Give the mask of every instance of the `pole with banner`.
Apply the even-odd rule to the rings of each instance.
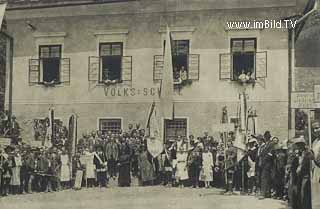
[[[69,134],[68,132],[69,136],[68,136],[70,143],[71,141],[71,150],[69,147],[69,154],[71,151],[71,156],[75,155],[76,151],[77,139],[77,116],[73,114],[73,115],[70,116],[69,121]]]

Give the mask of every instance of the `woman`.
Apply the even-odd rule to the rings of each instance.
[[[85,162],[82,163],[85,164],[86,178],[87,187],[94,187],[95,183],[95,172],[94,157],[94,153],[92,149],[86,149],[85,154]]]
[[[70,174],[70,166],[69,157],[64,148],[60,157],[61,165],[60,181],[61,183],[62,189],[65,189],[70,187],[70,179],[71,181]]]
[[[176,162],[177,160],[176,169],[176,173],[175,175],[177,183],[180,188],[183,187],[184,187],[184,181],[188,179],[189,178],[188,174],[187,163],[188,154],[187,153],[183,148],[184,147],[180,147],[180,148],[177,154],[177,157]]]
[[[205,183],[205,187],[208,188],[210,187],[210,184],[213,180],[213,166],[214,166],[212,153],[210,151],[209,153],[208,147],[205,147],[204,150],[203,154],[202,152],[203,166],[200,173],[200,181],[204,181]]]
[[[131,170],[130,161],[132,154],[131,148],[130,147],[127,142],[123,139],[120,145],[119,160],[118,167],[119,165],[119,170],[118,185],[121,187],[126,187],[130,186],[131,182],[130,171]]]
[[[20,155],[18,151],[15,151],[13,156],[12,157],[13,166],[12,167],[12,174],[11,183],[12,192],[13,194],[17,194],[19,193],[20,185],[20,172],[22,164],[21,156]]]

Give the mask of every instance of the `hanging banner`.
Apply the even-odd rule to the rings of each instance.
[[[161,154],[163,150],[163,141],[161,136],[160,125],[159,123],[160,121],[157,114],[155,102],[154,102],[151,107],[149,115],[147,122],[147,127],[149,131],[149,133],[147,139],[147,147],[149,152],[154,158]]]

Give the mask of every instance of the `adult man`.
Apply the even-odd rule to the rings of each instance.
[[[188,158],[187,163],[189,170],[189,175],[193,188],[198,188],[199,186],[199,177],[201,169],[202,163],[202,152],[200,143],[198,143],[195,147],[189,154]]]
[[[106,145],[105,153],[108,164],[108,171],[111,178],[113,177],[114,179],[117,175],[117,162],[119,159],[119,147],[117,143],[116,142],[115,135],[113,134],[111,134],[110,140]]]
[[[261,165],[261,194],[260,199],[269,198],[271,197],[271,182],[272,184],[271,177],[271,173],[273,165],[273,148],[274,144],[271,140],[271,135],[269,131],[266,131],[264,135],[265,145],[265,146],[261,151],[259,158],[260,158]]]
[[[107,161],[104,151],[103,153],[103,148],[100,146],[96,146],[97,151],[95,154],[94,159],[94,163],[96,167],[97,177],[97,182],[100,188],[101,187],[106,187],[107,185]]]
[[[236,168],[237,156],[237,151],[236,147],[234,147],[232,142],[233,141],[229,140],[227,146],[228,147],[226,151],[225,152],[226,158],[225,162],[226,166],[225,165],[226,169],[225,172],[227,172],[226,177],[227,175],[226,184],[226,194],[232,194],[233,192],[234,176]]]

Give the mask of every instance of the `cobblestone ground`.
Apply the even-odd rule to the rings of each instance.
[[[221,195],[221,190],[215,189],[170,188],[161,186],[143,187],[134,186],[127,188],[121,188],[111,185],[110,188],[85,188],[77,191],[73,190],[68,190],[52,193],[39,193],[24,195],[11,196],[0,199],[0,209],[288,209],[285,202],[270,199],[260,200],[252,196],[245,196],[237,195],[229,196]]]

